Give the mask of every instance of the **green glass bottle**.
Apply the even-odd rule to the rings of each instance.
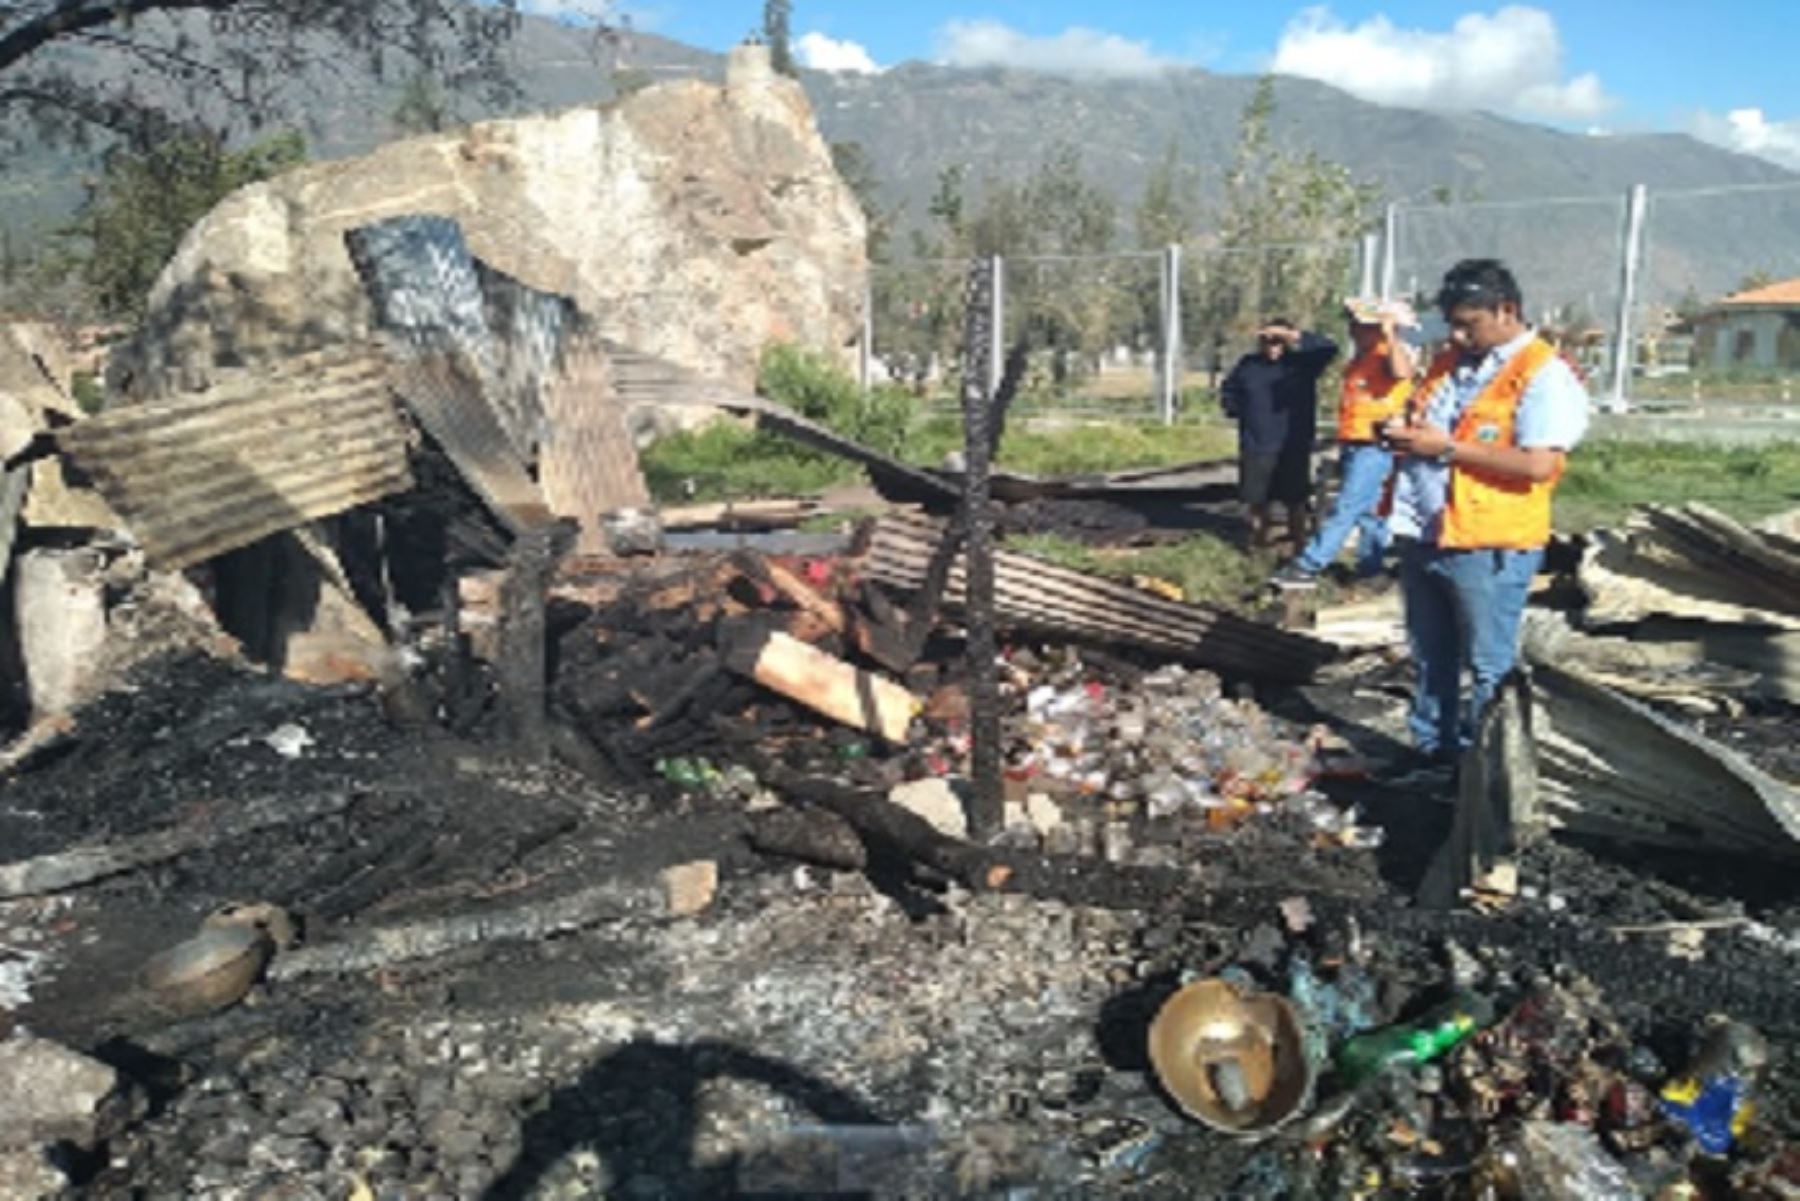
[[[1493,1018],[1493,1004],[1486,998],[1469,990],[1459,992],[1412,1023],[1398,1024],[1352,1037],[1340,1049],[1336,1058],[1338,1073],[1347,1084],[1355,1085],[1393,1067],[1418,1065],[1436,1058],[1462,1042]]]

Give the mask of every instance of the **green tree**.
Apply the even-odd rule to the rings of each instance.
[[[1301,154],[1279,146],[1272,132],[1275,102],[1273,78],[1264,76],[1241,118],[1237,145],[1227,177],[1217,227],[1220,233],[1200,264],[1199,319],[1214,336],[1215,363],[1222,355],[1225,340],[1242,338],[1264,318],[1279,312],[1304,323],[1317,324],[1327,320],[1352,273],[1356,241],[1372,219],[1378,190],[1354,177],[1348,168],[1309,152]]]
[[[784,75],[797,76],[797,66],[793,57],[790,31],[792,6],[791,0],[766,0],[764,8],[763,29],[764,37],[770,48],[771,61],[775,70]]]
[[[64,236],[72,242],[71,258],[103,316],[128,319],[140,314],[150,288],[190,227],[223,197],[242,186],[276,174],[305,160],[305,142],[299,133],[289,132],[270,137],[238,151],[227,148],[219,138],[195,134],[174,137],[144,152],[118,147],[107,156],[104,171]]]
[[[1007,302],[1010,315],[1035,349],[1047,351],[1052,378],[1060,385],[1087,374],[1096,365],[1132,295],[1128,284],[1106,278],[1107,269],[1118,265],[1098,259],[1111,249],[1118,227],[1117,210],[1107,191],[1085,174],[1079,152],[1070,145],[1053,146],[1025,180],[989,190],[971,227],[975,253],[1004,255],[1008,260]]]
[[[1774,274],[1766,269],[1757,269],[1743,276],[1738,283],[1734,291],[1739,292],[1751,291],[1767,287],[1776,282]]]
[[[1185,252],[1192,248],[1200,214],[1197,199],[1199,187],[1198,173],[1182,163],[1173,141],[1147,181],[1135,214],[1138,247],[1144,251],[1161,251],[1170,246],[1181,246]],[[1162,288],[1160,263],[1142,263],[1135,290],[1138,301],[1133,327],[1124,333],[1135,346],[1155,346],[1161,335]],[[1196,312],[1190,307],[1183,310],[1184,339],[1197,328]],[[1183,254],[1183,281],[1194,278],[1192,255]]]
[[[1195,200],[1198,190],[1197,174],[1181,163],[1177,147],[1171,141],[1163,157],[1149,177],[1135,214],[1138,243],[1141,249],[1151,250],[1186,243],[1195,229],[1199,215]]]
[[[872,160],[861,143],[856,141],[832,142],[829,147],[835,169],[855,196],[864,214],[867,225],[866,250],[871,263],[885,263],[888,257],[895,213],[881,204]]]
[[[395,128],[405,134],[414,135],[441,132],[456,122],[451,103],[433,78],[423,73],[417,73],[409,78],[391,115]]]
[[[954,363],[962,334],[961,296],[970,248],[966,172],[959,163],[942,168],[927,207],[928,223],[908,231],[908,254],[890,265],[877,265],[871,277],[876,353],[895,378],[906,382],[916,395],[924,395],[939,367]]]

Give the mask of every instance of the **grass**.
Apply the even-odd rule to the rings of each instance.
[[[1738,447],[1672,442],[1622,442],[1594,440],[1584,443],[1570,458],[1569,470],[1555,494],[1557,528],[1572,532],[1618,522],[1634,506],[1651,503],[1677,504],[1690,501],[1703,502],[1742,520],[1753,520],[1800,504],[1800,441]]]
[[[697,431],[678,433],[658,440],[640,456],[653,497],[667,503],[811,494],[862,479],[858,467],[732,423],[721,422]],[[1235,434],[1223,421],[1195,421],[1166,426],[1126,422],[1064,423],[1047,418],[1011,423],[997,457],[1002,468],[1039,476],[1079,475],[1229,456],[1234,451]],[[951,417],[928,417],[912,425],[899,444],[899,458],[925,466],[940,466],[948,453],[962,449],[961,422]]]
[[[810,495],[860,478],[860,470],[855,465],[806,450],[784,439],[750,430],[731,422],[722,421],[701,429],[677,433],[657,440],[640,455],[640,463],[651,495],[661,503],[705,502],[760,497],[788,497]]]
[[[1041,534],[1007,538],[1007,548],[1042,557],[1063,566],[1117,578],[1147,577],[1177,586],[1188,601],[1234,607],[1267,581],[1277,564],[1273,552],[1250,553],[1213,534],[1196,534],[1175,543],[1155,547],[1114,550],[1093,548],[1055,535]]]

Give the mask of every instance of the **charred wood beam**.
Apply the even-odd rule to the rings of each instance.
[[[798,804],[836,818],[853,830],[865,849],[868,862],[899,858],[976,892],[1014,892],[1049,900],[1121,909],[1158,908],[1201,886],[1203,878],[1194,871],[1172,868],[1126,865],[1084,856],[1053,855],[981,846],[942,834],[923,819],[876,793],[856,790],[832,780],[806,775],[766,762],[758,768],[759,777]]]
[[[560,522],[526,530],[519,535],[509,555],[505,578],[500,591],[501,605],[498,660],[496,664],[502,728],[523,754],[534,759],[546,758],[549,752],[546,606],[550,575],[573,533],[567,523]]]
[[[966,465],[960,522],[965,540],[965,603],[971,745],[970,773],[973,792],[969,807],[969,829],[978,840],[992,838],[1003,826],[1001,723],[995,607],[994,520],[990,490],[991,461],[997,439],[991,430],[993,397],[989,391],[993,330],[991,326],[998,259],[972,261],[967,291],[962,393]]]
[[[442,956],[465,947],[494,942],[535,940],[631,916],[660,915],[668,910],[664,891],[654,883],[613,880],[549,900],[353,931],[338,939],[278,956],[268,972],[270,980],[281,981],[316,975],[365,971]]]
[[[215,847],[263,829],[317,820],[348,809],[354,799],[349,792],[324,792],[292,796],[255,798],[241,803],[215,803],[206,818],[185,825],[125,838],[104,845],[79,847],[0,866],[0,900],[58,892]]]
[[[750,814],[747,838],[752,848],[765,854],[794,859],[835,870],[862,871],[868,866],[868,853],[856,829],[848,822],[828,810],[779,808]]]
[[[1011,406],[1024,379],[1028,366],[1028,342],[1022,335],[1008,353],[999,385],[992,402],[989,437],[991,458],[997,460]]]

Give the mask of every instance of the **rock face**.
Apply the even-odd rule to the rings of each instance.
[[[204,384],[214,366],[252,365],[364,334],[370,314],[342,239],[347,228],[410,212],[441,214],[458,219],[476,256],[535,287],[572,296],[609,337],[737,385],[750,384],[761,348],[774,339],[835,351],[854,338],[866,273],[864,217],[854,196],[837,175],[800,86],[770,71],[766,47],[734,50],[724,87],[685,80],[646,88],[615,105],[474,125],[465,130],[392,143],[362,158],[310,166],[234,192],[192,229],[152,290],[145,326],[113,359],[111,383],[141,398]]]

